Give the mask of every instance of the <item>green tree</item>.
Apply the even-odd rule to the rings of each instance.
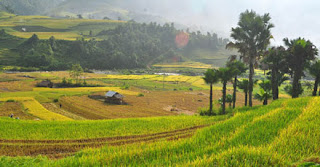
[[[288,71],[288,64],[285,58],[286,54],[286,51],[284,47],[280,46],[281,47],[275,47],[271,48],[266,52],[264,57],[263,62],[267,64],[267,65],[271,71],[267,74],[272,75],[267,79],[270,79],[272,88],[272,92],[273,100],[275,100],[279,99],[279,87],[284,81],[290,79],[287,77],[285,77],[285,73],[289,72]]]
[[[204,74],[203,80],[204,78],[205,83],[210,85],[210,98],[209,105],[210,109],[209,112],[210,110],[210,115],[214,114],[212,113],[213,105],[213,84],[218,82],[219,80],[218,73],[217,75],[217,70],[213,69],[208,69]]]
[[[238,88],[242,90],[243,90],[243,91],[245,94],[245,106],[249,105],[248,104],[248,90],[249,80],[245,79],[243,79],[243,80],[238,82]]]
[[[232,101],[233,107],[234,109],[236,106],[236,96],[237,88],[238,76],[246,72],[247,68],[244,63],[243,63],[232,58],[227,64],[227,67],[231,68],[234,72],[233,89],[233,94],[232,98],[233,97]]]
[[[236,46],[241,53],[245,53],[243,56],[245,62],[249,64],[249,106],[252,107],[252,96],[254,81],[253,82],[254,72],[254,67],[256,64],[258,59],[262,52],[264,52],[267,47],[270,43],[270,39],[272,38],[271,29],[275,26],[270,22],[271,18],[269,14],[259,15],[256,12],[248,10],[240,14],[240,19],[238,23],[238,27],[232,28],[232,32],[231,36],[235,41],[234,46]]]
[[[316,78],[315,79],[314,87],[312,95],[315,96],[317,96],[318,87],[320,80],[320,60],[317,61],[311,65],[308,69],[309,69],[309,73]],[[320,90],[319,92],[319,97],[320,95]]]
[[[316,47],[313,43],[302,38],[300,38],[293,40],[288,40],[286,37],[284,40],[285,44],[288,48],[288,55],[286,56],[286,60],[293,76],[292,89],[292,98],[296,98],[299,97],[302,87],[300,81],[304,73],[305,68],[309,65],[312,60],[315,60],[316,56],[318,53],[318,51]]]
[[[69,72],[71,78],[75,79],[77,84],[81,83],[80,82],[80,78],[82,75],[84,71],[83,70],[83,69],[80,64],[73,64],[71,70]]]
[[[219,68],[218,73],[219,78],[222,84],[223,84],[222,93],[223,94],[222,97],[222,114],[226,114],[225,104],[226,102],[226,97],[227,83],[232,80],[235,74],[236,73],[234,69],[227,67],[225,68]]]
[[[257,93],[255,94],[255,98],[256,98],[261,101],[263,101],[263,105],[268,105],[268,99],[272,98],[271,87],[271,81],[267,80],[263,80],[262,83],[259,84],[260,88],[261,88],[259,93]]]

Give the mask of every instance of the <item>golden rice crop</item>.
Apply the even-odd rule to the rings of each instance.
[[[78,88],[33,88],[33,91],[38,92],[99,92],[114,91],[118,92],[122,94],[129,95],[138,95],[138,93],[133,91],[127,90],[122,90],[121,88],[117,87],[82,87]]]
[[[201,69],[205,69],[212,68],[212,66],[210,65],[197,62],[185,62],[183,63],[164,64],[159,64],[153,65],[154,67],[163,68],[188,68]]]
[[[66,117],[59,114],[54,113],[46,109],[37,101],[34,98],[30,97],[9,97],[5,98],[1,98],[0,101],[3,101],[12,100],[10,99],[21,102],[24,107],[24,112],[26,112],[30,114],[43,120],[57,120],[61,121],[72,120],[72,119]]]

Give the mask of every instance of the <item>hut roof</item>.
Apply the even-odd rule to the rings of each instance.
[[[106,97],[112,97],[117,94],[117,92],[111,91],[110,91],[106,93]]]
[[[119,92],[110,91],[106,93],[106,97],[109,98],[110,98],[114,97],[120,99],[124,97],[124,96],[118,93]]]

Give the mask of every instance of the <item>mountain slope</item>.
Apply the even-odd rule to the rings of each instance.
[[[1,9],[3,10],[8,9],[16,14],[23,15],[39,15],[43,14],[53,8],[65,0],[1,0],[0,3]]]

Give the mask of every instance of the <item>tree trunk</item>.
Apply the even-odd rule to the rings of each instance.
[[[236,94],[237,88],[237,76],[235,76],[233,88],[234,88],[233,92],[234,90],[233,95],[233,110],[236,106],[236,99],[237,97],[236,96],[237,92]]]
[[[253,84],[254,68],[253,62],[251,59],[250,63],[250,67],[249,80],[249,84],[248,88],[249,94],[249,106],[252,107],[253,90]]]
[[[249,105],[248,104],[248,92],[245,92],[245,106]]]
[[[272,69],[272,73],[271,80],[272,88],[273,100],[275,100],[279,99],[279,91],[278,84],[279,86],[277,79],[278,78],[277,75],[277,71],[274,69]]]
[[[223,115],[226,114],[226,109],[225,105],[226,101],[226,88],[227,82],[224,82],[223,85],[223,91],[222,104],[223,102],[222,107],[222,113]]]
[[[292,98],[298,98],[299,96],[299,90],[300,84],[299,82],[302,75],[300,74],[303,72],[297,71],[294,73],[293,82],[293,87],[292,94]]]
[[[264,100],[263,105],[268,105],[268,99],[267,96]]]
[[[314,90],[312,95],[315,96],[317,96],[318,87],[319,83],[319,79],[320,78],[316,77],[314,85]]]
[[[210,84],[210,103],[209,101],[210,105],[210,115],[212,115],[213,103],[212,105],[213,101],[213,91],[212,93],[213,89],[212,91],[213,84]]]

